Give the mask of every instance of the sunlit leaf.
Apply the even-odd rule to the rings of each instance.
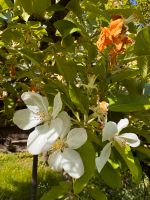
[[[81,111],[82,113],[87,114],[88,112],[88,103],[89,103],[87,98],[88,97],[84,95],[79,88],[72,86],[74,85],[69,85],[69,94],[70,98],[74,104],[75,106],[76,104],[77,109]]]
[[[134,77],[139,74],[139,70],[137,69],[125,69],[127,70],[122,70],[119,72],[112,74],[110,78],[112,80],[110,81],[116,82],[117,81],[121,81],[125,79],[128,79]]]
[[[91,193],[90,194],[94,200],[107,200],[107,197],[105,193],[98,189],[93,187],[94,188],[90,188],[87,190]]]
[[[138,34],[136,38],[135,45],[135,51],[138,56],[141,56],[146,55],[150,56],[150,28],[148,27],[146,27],[142,29]]]
[[[49,192],[45,193],[41,199],[39,200],[43,200],[56,199],[62,198],[71,188],[71,183],[67,182],[59,182],[59,185],[57,186],[53,186]]]
[[[78,17],[81,22],[82,20],[82,10],[79,3],[81,1],[77,0],[71,0],[67,5],[66,7],[70,10]]]
[[[57,20],[59,21],[55,22],[54,26],[55,24],[55,26],[62,35],[64,37],[65,37],[75,32],[80,32],[81,30],[72,22],[68,20]]]
[[[11,0],[1,0],[0,3],[0,10],[3,10],[1,11],[8,9],[8,8],[12,8],[13,6],[13,4]]]
[[[121,188],[122,186],[122,181],[121,176],[118,170],[113,168],[108,162],[107,162],[103,169],[102,170],[100,174],[100,175],[104,181],[107,185],[113,188]]]
[[[21,7],[26,13],[30,15],[31,13],[32,15],[32,6],[33,0],[16,0],[15,2],[15,6],[21,6]]]
[[[23,10],[24,11],[29,15],[36,14],[40,14],[46,10],[46,7],[47,9],[49,5],[50,7],[50,1],[48,0],[18,0],[14,3],[17,5],[20,5]]]
[[[32,10],[33,14],[41,14],[46,11],[46,10],[50,5],[50,1],[48,0],[32,0],[33,2],[32,6]]]
[[[32,62],[38,66],[42,65],[40,63],[41,61],[39,56],[28,49],[23,49],[19,52],[21,53],[28,59]]]
[[[88,182],[92,177],[94,175],[95,167],[95,153],[94,149],[92,145],[88,140],[79,150],[79,152],[82,158],[84,165],[85,170],[84,174],[81,178],[76,180],[73,185],[74,193],[78,194],[79,193],[81,192],[88,183]]]
[[[64,57],[57,56],[55,57],[57,66],[59,71],[64,77],[67,82],[71,82],[72,83],[75,79],[77,71],[75,62],[71,61],[67,61]]]
[[[138,13],[136,8],[122,8],[124,9],[117,8],[119,9],[114,8],[112,9],[108,9],[103,11],[102,14],[103,15],[107,18],[109,17],[109,18],[114,14],[118,14],[124,16],[124,18],[128,18],[130,16],[134,13],[136,13],[139,17],[140,15],[140,13]]]
[[[118,98],[109,98],[110,107],[108,108],[112,111],[119,112],[131,112],[143,110],[148,109],[150,106],[150,99],[148,97],[141,95],[119,95]]]
[[[142,174],[141,173],[141,167],[139,163],[137,162],[133,156],[132,152],[131,151],[130,146],[126,145],[122,147],[116,142],[115,145],[116,150],[117,150],[124,160],[130,171],[132,175],[132,178],[134,182],[139,183],[139,182],[141,179]]]

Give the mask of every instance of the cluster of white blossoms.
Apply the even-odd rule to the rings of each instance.
[[[119,134],[122,130],[124,128],[128,126],[129,122],[127,118],[124,119],[121,119],[117,124],[114,122],[110,121],[105,123],[105,125],[102,131],[102,141],[106,141],[106,140],[110,141],[110,142],[106,144],[104,148],[102,150],[100,156],[96,158],[96,166],[99,173],[100,173],[102,169],[106,163],[109,159],[111,152],[111,147],[114,141],[118,142],[120,145],[120,146],[124,145],[128,145],[132,147],[136,147],[140,145],[140,141],[138,137],[135,133],[126,133],[119,135]]]
[[[62,107],[62,103],[60,93],[57,94],[54,98],[53,107],[51,113],[49,110],[49,106],[47,98],[42,96],[39,94],[31,92],[24,92],[21,97],[28,109],[24,109],[16,111],[13,118],[13,122],[21,129],[26,130],[36,127],[30,134],[27,141],[27,149],[31,154],[36,155],[50,150],[52,152],[49,157],[48,162],[51,168],[57,171],[61,171],[63,170],[67,173],[72,177],[77,179],[81,177],[84,173],[84,166],[80,154],[75,150],[80,147],[86,142],[87,138],[87,131],[83,128],[75,128],[71,129],[71,119],[67,112],[63,111],[61,113]],[[132,147],[136,147],[140,145],[140,141],[136,134],[132,133],[126,133],[119,135],[123,128],[127,127],[129,123],[128,119],[125,118],[120,120],[118,124],[114,122],[110,121],[105,123],[102,132],[102,141],[110,141],[105,146],[101,152],[100,156],[96,158],[96,166],[99,173],[109,159],[111,152],[111,147],[114,142],[118,142],[121,146],[126,144]],[[107,108],[103,106],[105,108],[103,109],[107,114]]]
[[[64,111],[60,112],[62,108],[62,103],[60,93],[57,94],[54,99],[53,107],[51,112],[49,112],[49,106],[47,98],[42,96],[39,94],[31,92],[24,92],[21,97],[28,109],[24,109],[16,111],[13,118],[13,122],[21,129],[26,130],[36,127],[30,134],[27,141],[27,148],[30,153],[34,155],[37,155],[50,149],[53,153],[50,156],[48,161],[51,168],[58,171],[64,170],[67,173],[72,177],[77,179],[81,177],[84,173],[84,166],[81,158],[79,153],[75,149],[79,148],[86,142],[87,138],[87,134],[85,128],[75,128],[70,131],[71,124],[71,120],[68,114]]]

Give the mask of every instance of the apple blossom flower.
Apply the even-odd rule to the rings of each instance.
[[[36,155],[42,152],[48,150],[49,146],[53,144],[60,134],[63,124],[62,120],[58,116],[62,108],[62,103],[60,95],[60,93],[57,94],[54,99],[53,108],[52,112],[49,112],[49,106],[47,98],[42,96],[39,94],[31,92],[24,92],[21,96],[22,100],[23,100],[27,107],[27,109],[24,109],[16,111],[13,118],[13,122],[21,129],[26,130],[33,128],[34,126],[35,128],[30,134],[27,141],[27,147],[28,151],[34,155]]]
[[[110,156],[111,152],[111,148],[112,144],[114,141],[118,142],[121,146],[122,148],[122,145],[126,145],[126,144],[132,147],[136,147],[140,145],[140,141],[137,135],[133,133],[126,133],[119,135],[119,134],[122,130],[124,128],[128,126],[129,122],[127,118],[123,119],[121,119],[117,124],[114,122],[110,121],[106,123],[104,129],[103,127],[102,136],[102,141],[106,141],[107,140],[111,142],[107,143],[101,152],[101,154],[100,156],[96,158],[96,166],[99,173],[101,173],[100,172],[108,160]]]
[[[80,147],[86,142],[87,138],[87,134],[85,129],[83,128],[73,128],[71,131],[70,128],[71,123],[69,115],[68,114],[63,112],[63,113],[59,114],[63,121],[64,128],[59,138],[53,145],[52,150],[52,154],[50,154],[48,161],[49,165],[53,170],[60,171],[64,170],[67,173],[73,178],[79,179],[83,174],[84,172],[84,166],[81,158],[79,153],[74,149],[76,149]]]

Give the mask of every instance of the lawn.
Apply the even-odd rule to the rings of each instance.
[[[29,200],[30,198],[31,185],[32,163],[32,156],[27,153],[0,153],[0,200]],[[93,184],[99,188],[107,193],[108,200],[150,200],[150,185],[149,180],[147,176],[143,174],[143,178],[140,184],[136,185],[131,182],[130,176],[126,176],[124,180],[123,188],[119,189],[113,189],[109,187],[101,180],[98,178],[90,180],[89,186]],[[57,185],[60,179],[62,181],[62,176],[58,173],[52,172],[49,167],[46,167],[43,163],[42,158],[40,155],[38,165],[38,181],[37,200],[39,200],[42,195],[51,188],[52,185]],[[82,193],[78,197],[76,200],[94,200],[90,196],[88,192],[88,187],[86,187]],[[69,199],[64,197],[63,199]],[[97,199],[100,200],[102,199]]]
[[[29,200],[30,198],[31,182],[31,178],[32,170],[31,172],[32,166],[32,157],[30,154],[26,153],[14,153],[16,154],[8,153],[9,154],[4,153],[0,153],[0,200]],[[60,177],[56,174],[51,172],[51,170],[47,167],[45,167],[42,163],[42,159],[40,156],[39,160],[38,175],[38,200],[42,195],[45,191],[46,191],[53,185],[57,184],[57,182]]]

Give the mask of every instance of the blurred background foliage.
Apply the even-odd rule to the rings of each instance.
[[[130,121],[130,125],[126,130],[137,134],[141,141],[141,146],[131,151],[128,155],[118,152],[114,147],[111,159],[112,162],[105,166],[99,179],[104,181],[109,187],[122,187],[122,181],[123,175],[129,168],[134,182],[139,183],[143,176],[149,177],[150,175],[148,171],[150,155],[149,143],[150,143],[150,66],[150,39],[149,16],[149,7],[150,2],[145,0],[133,1],[123,0],[121,1],[109,0],[21,0],[1,0],[0,3],[0,127],[7,126],[13,126],[12,119],[15,110],[25,107],[20,97],[23,92],[28,90],[46,95],[51,103],[55,94],[60,90],[65,109],[69,112],[73,119],[74,123],[87,128],[89,136],[89,144],[85,144],[83,148],[79,151],[84,158],[87,173],[85,176],[74,183],[74,191],[76,194],[80,193],[88,182],[94,175],[95,167],[89,162],[94,162],[95,152],[100,152],[103,146],[101,139],[99,125],[96,120],[89,124],[87,123],[98,101],[105,101],[109,103],[108,119],[117,122],[122,118],[127,117]],[[128,36],[133,39],[134,43],[126,47],[125,51],[117,57],[117,64],[110,70],[109,66],[110,58],[108,49],[105,49],[103,53],[98,52],[96,45],[100,32],[100,27],[109,26],[110,19],[113,14],[120,15],[127,19],[131,16],[134,16],[133,20],[128,24]],[[100,197],[100,191],[96,189],[96,183],[94,186],[86,189],[90,191],[93,199],[97,199],[93,187],[97,192]],[[101,191],[102,200],[106,199],[106,195]],[[68,186],[64,189],[60,186],[63,196],[65,189],[68,191]],[[117,184],[116,186],[112,181],[112,174]],[[90,149],[91,159],[86,154]],[[129,157],[133,162],[128,162]]]

